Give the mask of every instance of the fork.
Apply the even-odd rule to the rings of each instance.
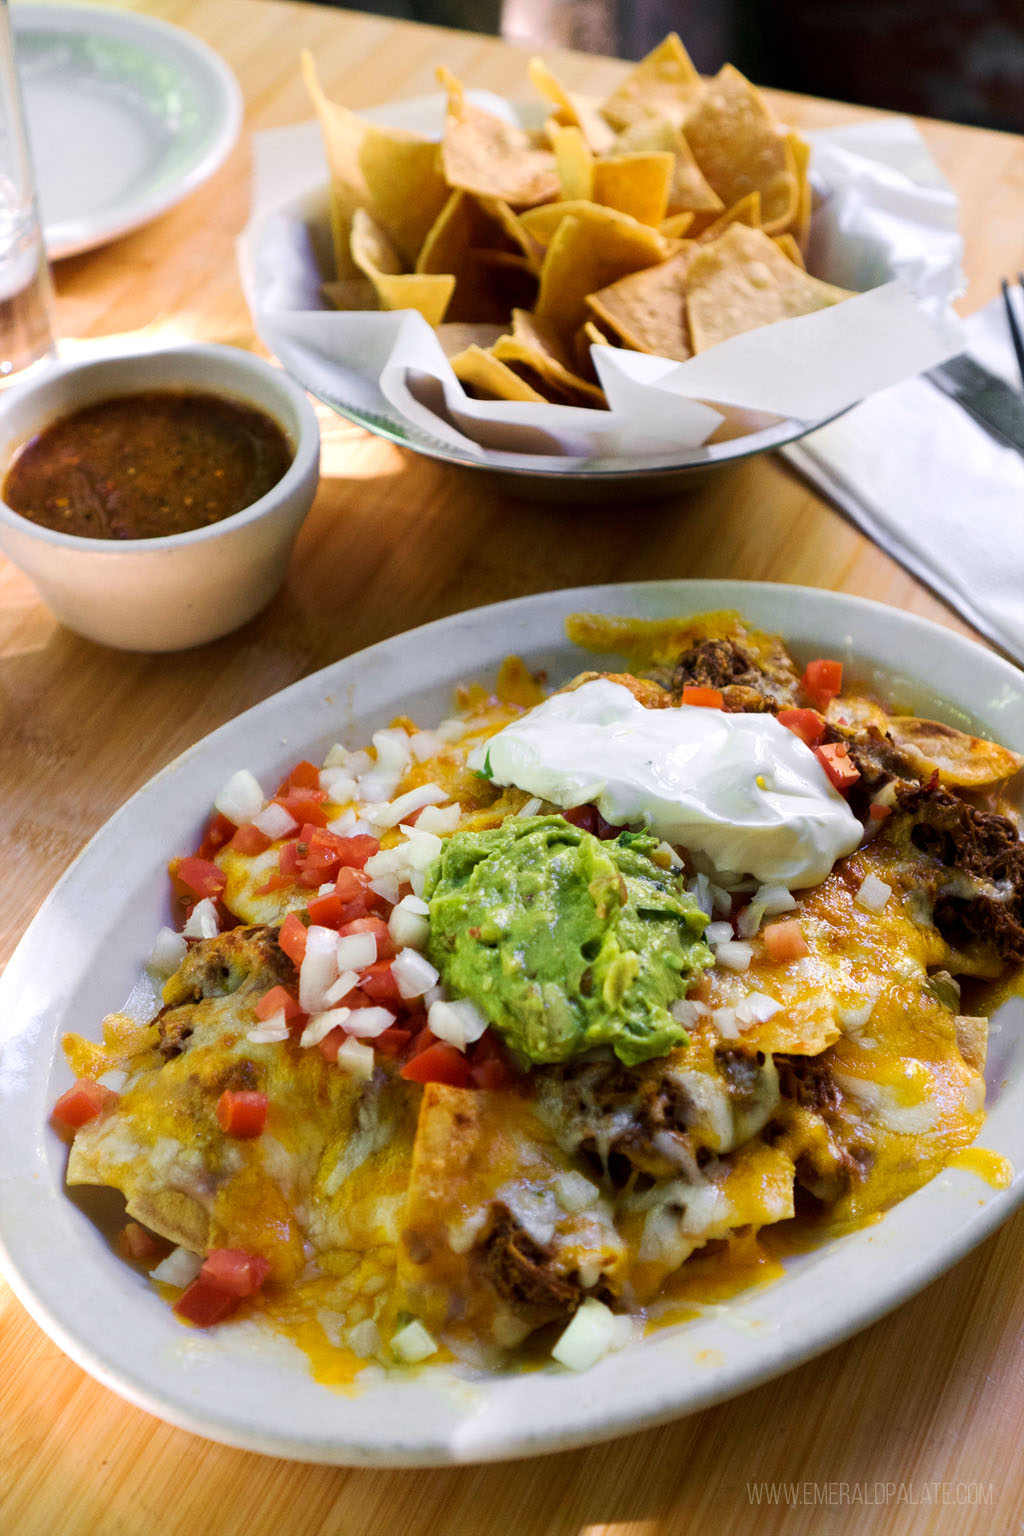
[[[1001,286],[1009,329],[1023,385],[1024,385],[1024,326],[1016,313],[1009,283],[1003,278]],[[1019,272],[1017,276],[1018,291],[1024,296],[1024,274]]]

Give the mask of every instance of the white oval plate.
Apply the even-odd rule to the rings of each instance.
[[[148,1282],[120,1260],[62,1187],[66,1150],[46,1125],[52,1102],[70,1081],[58,1044],[66,1028],[96,1036],[102,1015],[124,1003],[158,927],[169,916],[165,859],[193,845],[215,795],[231,771],[245,765],[269,783],[299,755],[314,755],[340,736],[353,745],[402,711],[428,726],[449,712],[454,684],[489,674],[513,650],[558,680],[589,664],[562,636],[563,617],[577,608],[660,617],[735,606],[754,624],[783,632],[801,659],[825,652],[881,676],[900,705],[969,724],[1024,752],[1024,673],[949,631],[865,600],[803,588],[713,581],[678,581],[550,592],[460,614],[374,646],[292,686],[215,732],[166,767],[102,828],[64,876],[33,922],[0,982],[0,1259],[18,1295],[46,1331],[79,1365],[134,1403],[181,1427],[223,1442],[283,1457],[345,1464],[428,1465],[497,1459],[562,1449],[663,1422],[731,1396],[835,1344],[920,1289],[991,1232],[1024,1197],[1024,1176],[999,1192],[966,1171],[948,1170],[878,1223],[788,1262],[786,1276],[611,1356],[581,1376],[559,1369],[470,1379],[436,1367],[405,1377],[383,1375],[352,1397],[315,1384],[299,1351],[251,1323],[203,1333],[182,1328]],[[1024,1168],[1024,1035],[1008,1004],[988,1061],[990,1111],[981,1142]]]
[[[242,116],[241,91],[229,67],[212,48],[179,27],[127,11],[92,7],[23,4],[12,9],[19,75],[23,91],[48,256],[53,260],[85,251],[136,228],[174,205],[220,167],[237,138]]]

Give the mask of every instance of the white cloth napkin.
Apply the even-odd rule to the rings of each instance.
[[[883,390],[832,423],[782,451],[788,460],[843,510],[865,532],[1016,661],[1024,665],[1024,455],[1004,445],[923,376]],[[969,353],[1019,389],[1020,385],[1001,300],[996,300],[966,321]]]

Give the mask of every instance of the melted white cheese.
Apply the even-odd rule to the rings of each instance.
[[[625,686],[602,678],[553,696],[491,737],[469,760],[474,768],[486,770],[497,785],[514,786],[565,809],[592,802],[610,824],[647,828],[669,843],[704,853],[718,869],[798,888],[820,884],[837,860],[859,844],[863,829],[811,750],[770,714],[744,714],[690,705],[661,709],[645,709]]]

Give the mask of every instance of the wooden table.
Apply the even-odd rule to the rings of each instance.
[[[656,1536],[672,1530],[742,1533],[1009,1533],[1024,1529],[1024,1482],[1019,1453],[1024,1427],[1024,1290],[1019,1283],[1024,1212],[945,1277],[887,1319],[814,1362],[732,1402],[665,1427],[588,1450],[500,1466],[419,1472],[356,1471],[295,1465],[206,1443],[130,1407],[69,1362],[0,1283],[0,1530],[7,1536],[296,1536],[300,1533],[505,1532],[518,1536]],[[674,576],[732,576],[803,583],[871,596],[964,630],[959,619],[827,506],[776,457],[752,461],[691,494],[635,508],[564,509],[496,496],[485,482],[381,442],[323,410],[323,480],[284,589],[260,617],[227,639],[191,653],[150,658],[100,649],[59,627],[21,573],[0,561],[0,798],[6,897],[0,917],[0,956],[9,954],[46,892],[81,845],[143,781],[192,741],[296,678],[399,630],[474,605],[561,585]],[[244,87],[248,132],[310,117],[297,67],[300,46],[314,49],[325,85],[356,107],[431,90],[440,61],[471,82],[516,97],[528,94],[524,55],[498,42],[279,0],[153,0],[140,8],[191,29],[225,55]],[[247,133],[221,172],[174,211],[107,248],[61,263],[56,273],[60,331],[71,339],[157,327],[201,339],[256,345],[236,276],[233,243],[247,216],[249,154]],[[1001,274],[1024,266],[1024,140],[929,122],[922,130],[962,200],[972,309],[991,298]],[[564,55],[557,60],[571,86],[608,90],[623,66],[600,58]],[[858,117],[856,108],[781,97],[781,115],[808,127]],[[757,1504],[752,1483],[795,1484],[796,1506]]]

